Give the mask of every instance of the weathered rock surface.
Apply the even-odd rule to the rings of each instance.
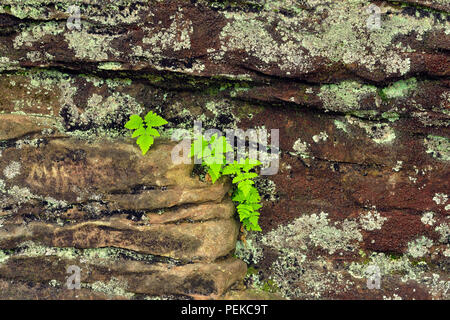
[[[109,279],[97,270],[78,293],[81,299],[166,295],[175,297],[220,296],[243,275],[243,265],[228,259],[223,268],[234,274],[207,285],[219,264],[232,252],[239,227],[232,220],[234,209],[226,194],[230,186],[225,180],[212,186],[191,176],[192,165],[173,165],[169,153],[175,144],[161,139],[144,158],[130,139],[124,137],[123,125],[130,115],[154,110],[170,121],[162,136],[170,138],[176,127],[191,130],[194,120],[202,120],[204,128],[276,128],[280,130],[280,169],[277,175],[261,178],[257,183],[264,197],[261,213],[262,235],[248,235],[246,245],[238,241],[236,254],[254,269],[249,269],[245,284],[296,299],[432,299],[449,299],[449,163],[450,159],[449,2],[444,0],[370,1],[324,1],[320,0],[288,1],[124,1],[1,0],[0,7],[0,205],[0,271],[0,286],[7,297],[70,298],[72,293],[57,285],[64,277],[25,278],[33,260],[42,265],[60,257],[59,265],[86,255],[83,250],[100,250],[107,245],[125,251],[125,261],[119,260]],[[131,261],[147,272],[159,272],[155,260],[168,270],[168,259],[184,270],[176,271],[188,278],[190,261],[199,268],[201,286],[192,289],[180,278],[170,287],[151,291],[153,278],[144,281],[135,274],[125,275]],[[380,268],[381,290],[369,290],[366,285],[368,266]],[[81,29],[67,27],[69,5],[80,5]],[[372,3],[380,10],[380,27],[373,26],[375,9],[369,9]],[[57,250],[76,251],[76,258],[63,256]],[[16,277],[10,268],[25,260]],[[241,291],[225,296],[246,297]],[[107,254],[110,261],[118,255],[116,251]],[[90,269],[99,258],[87,261]]]
[[[174,165],[170,155],[176,143],[159,140],[145,157],[129,139],[85,141],[61,134],[51,119],[24,115],[0,114],[0,123],[3,145],[0,165],[1,181],[0,278],[21,282],[32,280],[35,286],[41,286],[35,294],[39,298],[71,298],[58,293],[65,287],[66,267],[76,265],[83,270],[81,278],[84,288],[94,290],[94,298],[101,298],[95,292],[107,293],[106,298],[143,296],[220,297],[234,284],[244,278],[246,269],[242,261],[227,257],[234,251],[239,228],[234,216],[234,205],[227,195],[230,184],[225,180],[212,185],[192,176],[193,164]],[[86,264],[86,250],[99,253],[100,257]],[[20,293],[7,287],[2,293],[2,298],[15,297]],[[119,253],[129,259],[118,259],[113,256]],[[32,298],[25,289],[23,298]],[[101,259],[106,260],[101,267],[96,267]],[[82,298],[92,297],[87,293],[81,293]]]
[[[107,260],[97,257],[92,261],[87,262],[82,259],[68,259],[52,256],[22,257],[18,256],[10,258],[0,266],[0,271],[3,277],[17,281],[30,280],[30,272],[34,270],[39,272],[31,280],[37,285],[47,284],[51,283],[54,287],[53,294],[63,290],[66,284],[67,274],[66,270],[68,265],[77,265],[82,269],[81,277],[82,287],[89,289],[95,294],[103,293],[110,297],[116,297],[131,298],[138,295],[150,297],[165,296],[210,297],[219,297],[225,293],[228,288],[245,276],[246,268],[242,262],[233,258],[213,263],[197,263],[178,266],[165,263],[147,263],[139,261],[119,260],[115,261]],[[3,292],[0,297],[8,298]]]

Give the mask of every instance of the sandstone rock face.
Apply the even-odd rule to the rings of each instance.
[[[220,297],[233,285],[242,280],[246,272],[245,263],[230,256],[234,252],[239,227],[234,215],[234,205],[227,195],[230,186],[229,181],[220,181],[213,185],[192,176],[193,164],[172,164],[171,155],[175,143],[162,140],[157,142],[145,157],[128,139],[86,141],[52,132],[58,130],[46,119],[25,115],[1,114],[0,120],[4,145],[1,158],[1,223],[0,234],[1,262],[0,273],[6,287],[1,294],[1,298],[20,297],[23,290],[23,298],[33,297],[31,292],[39,298],[73,298],[74,295],[62,294],[67,276],[66,267],[73,265],[81,267],[82,298],[174,297]],[[22,282],[31,279],[35,287],[26,289],[12,289],[6,280]]]
[[[81,299],[170,297],[175,298],[244,297],[228,290],[245,277],[245,263],[232,257],[233,252],[250,266],[245,283],[253,290],[263,289],[291,299],[449,299],[449,181],[450,33],[449,2],[441,0],[371,1],[274,0],[256,1],[142,1],[0,0],[0,297],[65,299],[77,295]],[[247,240],[236,242],[239,230],[228,194],[231,185],[225,179],[213,185],[192,175],[193,165],[174,165],[170,156],[176,142],[169,142],[176,128],[191,130],[196,119],[206,128],[280,129],[280,169],[276,175],[262,177],[256,182],[264,197],[261,213],[262,234],[247,234]],[[151,109],[169,121],[156,145],[144,157],[122,127],[131,114],[143,114]],[[75,293],[64,289],[67,265],[79,265],[83,287]],[[71,4],[80,6],[80,27],[69,27]],[[367,281],[374,269],[380,274],[380,289],[368,289]]]

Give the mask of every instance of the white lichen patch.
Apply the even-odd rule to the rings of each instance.
[[[428,135],[424,140],[424,145],[426,149],[426,153],[432,155],[432,157],[441,160],[446,161],[450,161],[450,141],[448,138],[439,136]]]
[[[383,300],[403,300],[402,297],[394,293],[391,297],[389,296],[383,296]]]
[[[359,222],[362,228],[363,229],[368,231],[379,230],[380,230],[387,218],[382,216],[375,210],[371,210],[366,213],[361,215],[360,218]]]
[[[5,254],[3,250],[0,250],[0,264],[6,262],[9,258],[9,256]]]
[[[76,57],[82,60],[87,60],[99,62],[100,61],[107,61],[110,56],[115,57],[119,57],[120,53],[113,48],[112,42],[120,36],[118,35],[109,36],[111,35],[89,33],[83,29],[79,31],[75,29],[65,33],[64,36],[70,49],[74,51]]]
[[[13,45],[15,49],[21,49],[24,47],[28,48],[32,47],[33,43],[37,42],[41,42],[43,37],[48,36],[55,36],[61,34],[65,31],[65,24],[61,23],[53,22],[45,22],[45,23],[34,25],[24,29],[16,36],[14,40]]]
[[[450,248],[445,248],[447,249],[443,250],[443,255],[446,257],[450,257]]]
[[[355,81],[344,81],[338,84],[322,85],[318,95],[321,99],[326,110],[345,112],[352,111],[360,109],[360,100],[369,97],[375,97],[377,89],[373,86],[361,84]]]
[[[269,12],[254,13],[242,12],[227,12],[223,14],[230,22],[224,26],[220,35],[221,45],[220,50],[224,52],[235,50],[243,50],[252,56],[258,58],[261,62],[260,68],[265,69],[270,63],[277,63],[282,70],[299,69],[306,72],[312,69],[309,58],[299,50],[298,43],[294,37],[295,33],[288,31],[289,26],[283,25],[281,21],[278,25],[277,29],[269,31],[267,27],[267,18],[272,19],[273,14]],[[283,38],[282,42],[275,41],[271,31],[278,31]],[[291,27],[298,29],[298,26],[291,25]]]
[[[352,262],[349,267],[349,273],[354,277],[360,279],[367,279],[368,268],[375,266],[379,268],[381,279],[382,282],[384,277],[393,274],[404,274],[400,279],[404,282],[411,280],[420,281],[425,270],[419,266],[423,263],[420,263],[414,265],[406,255],[393,259],[384,253],[379,253],[373,252],[368,257],[364,263],[358,262]]]
[[[185,18],[181,11],[170,17],[171,23],[168,28],[160,27],[145,27],[143,28],[145,35],[142,41],[142,43],[148,46],[148,51],[144,51],[141,47],[140,51],[135,51],[136,55],[144,56],[151,59],[156,57],[156,60],[161,57],[164,50],[170,50],[174,51],[187,50],[191,48],[191,37],[194,31],[192,21]]]
[[[399,172],[403,165],[403,161],[397,161],[396,166],[392,168],[393,171],[398,172]]]
[[[422,223],[426,224],[424,225],[428,225],[432,226],[436,221],[434,218],[434,212],[428,211],[423,214],[421,218]]]
[[[420,258],[428,254],[429,248],[431,248],[433,244],[432,240],[424,236],[421,237],[413,241],[410,241],[408,244],[407,254],[414,258]]]
[[[290,154],[301,157],[301,158],[305,159],[310,158],[309,147],[308,143],[301,140],[301,138],[297,139],[299,140],[296,140],[292,148],[295,152],[291,152]]]
[[[67,109],[67,112],[70,116],[70,121],[69,125],[79,125],[92,126],[95,128],[102,128],[114,125],[115,124],[124,122],[132,114],[141,114],[143,111],[143,107],[131,96],[118,92],[114,92],[114,93],[105,97],[94,93],[87,101],[87,107],[82,114],[74,105]]]
[[[4,180],[0,179],[0,191],[1,193],[5,193],[7,192],[6,190],[6,186],[4,182]]]
[[[256,264],[263,259],[263,252],[262,248],[260,244],[260,239],[256,236],[252,235],[246,239],[245,243],[242,241],[238,241],[236,244],[236,249],[235,254],[238,258],[242,260],[248,264]]]
[[[439,241],[442,243],[450,243],[450,224],[446,222],[439,224],[435,229],[435,230],[440,236]]]
[[[130,299],[130,298],[134,297],[134,293],[128,292],[126,290],[128,286],[127,281],[113,277],[106,283],[99,281],[95,282],[91,284],[82,284],[83,287],[86,287],[98,292],[104,293],[110,297],[117,296],[125,297]]]
[[[337,129],[344,131],[346,133],[348,132],[347,125],[343,122],[338,120],[334,120],[334,125],[335,125]]]
[[[396,138],[396,134],[393,128],[391,128],[388,124],[382,123],[372,123],[365,121],[360,120],[356,118],[350,116],[346,116],[347,121],[351,124],[356,125],[365,130],[366,133],[375,143],[382,144],[392,143]]]
[[[410,69],[411,60],[400,53],[395,44],[400,43],[395,40],[403,35],[415,34],[419,42],[425,34],[434,28],[444,30],[446,25],[436,22],[432,17],[424,18],[411,17],[398,14],[383,14],[382,28],[368,31],[366,24],[371,14],[366,11],[371,2],[360,0],[348,1],[344,7],[339,1],[331,2],[325,1],[307,1],[318,12],[323,11],[327,12],[326,18],[318,25],[318,33],[314,32],[308,33],[304,36],[301,43],[311,55],[325,57],[333,61],[349,64],[357,63],[371,71],[381,68],[385,74],[396,74],[405,75]],[[402,9],[394,9],[389,7],[390,12],[395,12]],[[384,8],[381,10],[389,10]]]
[[[20,187],[16,185],[15,185],[10,188],[10,189],[6,190],[7,194],[15,201],[16,205],[20,205],[24,203],[28,203],[30,200],[35,199],[39,199],[39,197],[31,193],[31,191],[26,187]]]
[[[20,174],[21,166],[21,164],[20,163],[16,161],[12,161],[11,163],[4,168],[3,172],[4,176],[8,179],[12,179],[18,175]]]
[[[444,205],[448,200],[448,195],[443,193],[435,193],[433,200],[436,204],[440,205]]]
[[[235,50],[244,51],[253,57],[258,58],[261,62],[260,68],[264,69],[272,64],[278,64],[281,70],[301,72],[305,73],[314,69],[313,61],[318,57],[326,58],[332,62],[347,65],[358,65],[370,72],[376,71],[389,75],[403,75],[410,71],[411,61],[403,52],[414,52],[414,49],[402,45],[399,39],[405,36],[415,36],[419,42],[429,32],[445,30],[445,25],[432,17],[414,17],[401,14],[402,9],[389,7],[390,13],[383,15],[382,27],[378,30],[369,30],[366,24],[371,15],[366,10],[371,3],[366,0],[357,0],[347,1],[345,5],[338,1],[317,0],[303,1],[301,6],[295,1],[282,1],[268,0],[262,11],[257,13],[227,12],[223,13],[229,21],[220,34],[222,52]],[[290,12],[289,15],[279,16],[282,11]],[[383,7],[383,14],[388,10]]]
[[[317,143],[321,141],[327,141],[328,137],[328,134],[325,132],[321,132],[317,135],[314,135],[312,138],[315,143]]]
[[[4,71],[13,70],[18,68],[19,62],[17,61],[11,61],[9,57],[0,57],[0,71]]]
[[[104,62],[106,63],[101,63],[98,65],[98,69],[103,70],[109,70],[113,71],[122,70],[122,64],[117,62]]]
[[[319,214],[305,215],[295,220],[290,224],[286,226],[280,226],[263,237],[262,242],[264,244],[282,250],[285,248],[296,248],[300,250],[306,250],[307,246],[314,247],[319,247],[326,250],[331,254],[341,250],[346,251],[351,251],[356,249],[358,242],[362,241],[362,235],[358,229],[358,225],[356,221],[350,220],[345,220],[341,222],[331,223],[328,218],[328,213],[322,212]]]

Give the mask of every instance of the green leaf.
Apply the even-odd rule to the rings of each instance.
[[[130,119],[125,125],[125,128],[132,130],[133,129],[139,129],[143,122],[142,118],[138,115],[132,115],[131,114]]]
[[[259,232],[263,230],[261,228],[258,224],[254,225],[253,224],[247,229],[250,231],[259,231]]]
[[[244,197],[247,198],[254,183],[252,180],[245,180],[241,182],[238,185],[239,190],[241,190],[243,194]]]
[[[236,161],[234,163],[230,164],[229,164],[224,168],[223,173],[225,175],[234,175],[240,173],[240,168]]]
[[[142,124],[141,127],[140,127],[133,132],[132,137],[133,138],[137,137],[141,135],[145,134],[146,130]]]
[[[149,111],[145,117],[145,121],[149,126],[156,127],[164,125],[168,123],[167,121],[160,116],[151,111]]]
[[[252,187],[248,195],[245,199],[248,203],[259,203],[261,200],[260,194],[256,188],[252,186]]]
[[[262,164],[260,161],[256,160],[252,160],[252,161],[248,158],[247,158],[244,160],[241,159],[240,165],[241,163],[242,165],[242,170],[246,172],[247,172],[255,167],[260,165]]]
[[[220,176],[220,171],[218,172],[215,171],[210,168],[208,171],[208,172],[211,177],[212,183],[214,183],[219,179],[221,175]]]
[[[235,183],[237,183],[244,180],[252,179],[258,176],[258,174],[254,173],[239,173],[233,180],[232,182]]]
[[[154,142],[154,138],[152,136],[146,135],[142,135],[137,139],[137,143],[140,147],[143,154],[144,155],[147,153],[150,147],[153,143]]]
[[[244,202],[246,198],[245,196],[244,198],[243,192],[240,190],[238,189],[234,192],[232,200],[238,202]]]
[[[207,144],[209,144],[207,140],[205,140],[203,136],[197,136],[192,143],[191,148],[190,156],[192,157],[195,156],[199,158],[202,158],[204,149],[209,145]]]
[[[215,183],[215,182],[219,177],[220,179],[222,166],[221,164],[212,164],[209,166],[209,170],[208,172],[210,175],[212,179],[212,182]]]
[[[224,154],[224,153],[228,152],[233,151],[233,149],[231,145],[229,144],[224,136],[222,136],[219,138],[214,137],[217,136],[215,135],[214,135],[210,142],[211,148],[216,153]]]
[[[155,129],[150,127],[149,126],[146,130],[147,135],[151,135],[153,136],[160,137],[160,136],[159,132]]]
[[[256,203],[252,203],[250,206],[252,207],[252,211],[253,209],[255,213],[259,214],[260,213],[255,210],[258,210],[263,207],[261,206],[263,205]]]
[[[257,225],[258,225],[259,216],[252,216],[248,219],[251,224],[256,226]]]

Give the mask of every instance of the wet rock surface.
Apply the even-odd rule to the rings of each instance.
[[[246,286],[293,299],[449,299],[449,163],[450,159],[449,2],[438,0],[378,1],[180,1],[26,1],[0,0],[0,279],[1,297],[70,298],[72,293],[64,289],[65,265],[80,263],[92,273],[82,275],[83,286],[78,292],[80,298],[218,297],[224,295],[244,298],[246,294],[227,292],[244,277]],[[260,221],[263,232],[236,243],[239,227],[234,218],[234,208],[227,194],[231,185],[225,180],[212,185],[192,175],[193,165],[173,165],[169,154],[176,143],[168,141],[176,128],[192,130],[194,120],[200,120],[205,128],[280,129],[280,169],[276,175],[261,177],[257,183],[264,198]],[[131,114],[143,114],[151,109],[169,121],[160,139],[144,158],[122,127]],[[68,7],[75,4],[80,6],[81,28],[68,29]],[[370,267],[378,268],[381,278],[380,290],[367,288]],[[35,265],[55,265],[55,276],[44,272],[35,277],[31,271]],[[380,12],[380,27],[368,26],[373,13]],[[250,266],[245,276],[245,265],[231,257],[236,244],[236,255]],[[159,287],[154,277],[168,280],[167,287]],[[112,271],[103,273],[103,258]],[[368,10],[372,3],[379,11]]]

